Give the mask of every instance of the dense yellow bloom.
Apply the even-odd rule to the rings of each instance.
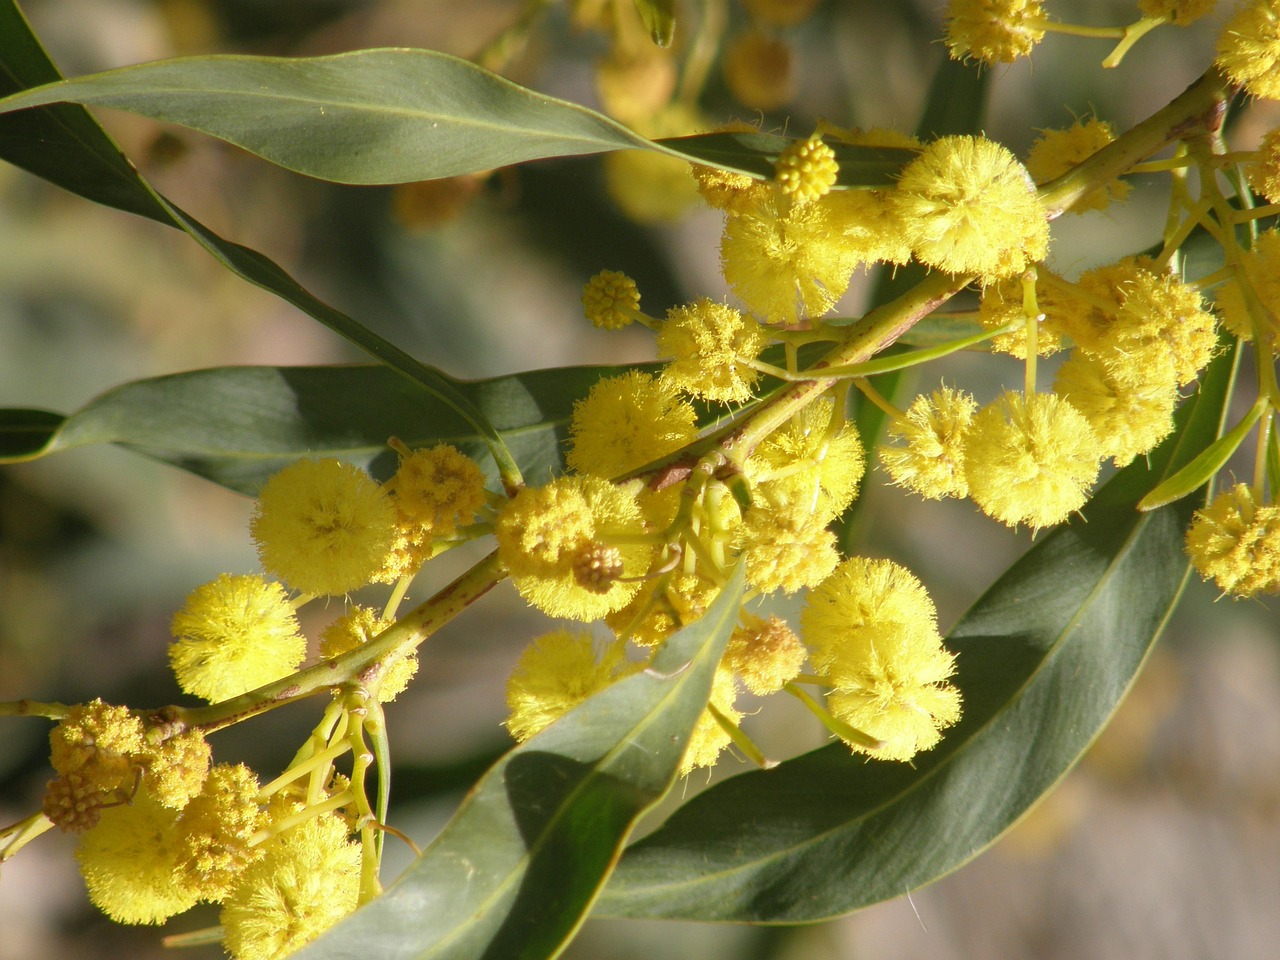
[[[799,675],[807,656],[807,650],[785,621],[775,616],[770,616],[767,620],[743,613],[743,625],[736,629],[729,639],[723,663],[753,694],[764,695],[776,692]]]
[[[851,189],[834,191],[822,199],[833,225],[840,231],[842,243],[852,260],[863,263],[884,262],[902,265],[909,261],[912,254],[911,247],[905,237],[888,192],[882,190]]]
[[[396,474],[388,481],[387,488],[394,496],[399,526],[413,526],[420,537],[447,538],[454,534],[458,526],[471,523],[485,502],[484,474],[475,462],[451,445],[439,444],[429,448],[416,450],[400,458]]]
[[[1027,355],[1027,325],[1032,322],[1026,315],[1021,277],[1014,276],[983,287],[979,304],[979,321],[990,330],[1017,322],[1022,325],[1011,331],[998,335],[990,340],[991,349],[996,352],[1007,353],[1019,359],[1025,359]],[[1063,341],[1053,315],[1055,288],[1044,284],[1038,284],[1036,294],[1041,317],[1036,328],[1037,356],[1050,356],[1062,349]]]
[[[635,370],[614,377],[601,379],[591,389],[587,397],[575,402],[570,427],[571,447],[566,457],[567,464],[577,472],[603,478],[617,477],[682,448],[697,437],[696,411],[679,395],[678,384],[667,377],[657,377]]]
[[[200,729],[192,729],[167,738],[158,744],[147,743],[139,758],[144,770],[143,787],[163,805],[180,810],[201,790],[209,771],[211,759],[211,748]]]
[[[230,698],[290,674],[306,656],[306,640],[299,632],[298,621],[281,585],[256,576],[222,574],[217,579],[194,590],[174,618],[171,629],[176,641],[169,647],[169,657],[180,687],[186,692],[215,702]]]
[[[791,48],[785,40],[753,27],[737,35],[726,44],[723,56],[723,74],[726,85],[734,98],[750,109],[762,111],[774,110],[789,102],[796,94],[796,79]]]
[[[351,464],[331,459],[316,460],[302,459],[272,476],[262,488],[250,529],[265,569],[303,593],[341,595],[369,583],[379,571],[395,540],[395,506],[377,482]]]
[[[1237,7],[1218,38],[1216,63],[1233,82],[1243,86],[1255,96],[1271,99],[1280,99],[1280,0],[1248,0]]]
[[[662,378],[690,395],[720,402],[742,402],[751,398],[753,389],[760,376],[759,372],[739,361],[756,359],[768,343],[768,335],[755,319],[731,307],[703,298],[691,304],[672,308],[657,335],[658,355],[671,361],[663,370]]]
[[[725,279],[748,307],[768,322],[790,326],[825,314],[845,293],[858,258],[842,240],[841,232],[826,203],[788,204],[780,197],[773,197],[727,220],[721,244],[721,259]]]
[[[829,193],[836,182],[839,170],[834,151],[816,135],[803,140],[794,141],[782,151],[775,165],[775,179],[782,194],[790,197],[796,202],[803,203],[815,200]]]
[[[1035,529],[1059,523],[1084,504],[1089,488],[1098,475],[1100,455],[1099,444],[1086,418],[1068,402],[1051,394],[1025,395],[1010,391],[977,412],[970,426],[965,443],[965,467],[970,496],[988,515],[1013,527],[1025,522]]]
[[[968,393],[943,386],[928,395],[918,395],[902,417],[894,420],[888,426],[888,441],[879,451],[880,460],[895,484],[912,490],[929,499],[966,496],[968,492],[964,460],[964,445],[977,404]]]
[[[735,529],[735,546],[745,552],[746,578],[751,586],[764,594],[781,590],[788,594],[815,585],[829,575],[839,561],[834,534],[826,528],[826,521],[820,517],[802,510],[769,508],[762,505],[747,511],[743,523]]]
[[[243,764],[219,764],[212,769],[201,792],[188,803],[181,815],[176,869],[181,882],[195,890],[201,900],[220,902],[239,881],[241,873],[251,864],[263,857],[263,847],[250,845],[254,835],[265,822],[265,816],[258,803],[259,782],[255,774]]]
[[[1238,269],[1243,271],[1258,300],[1263,313],[1260,322],[1275,329],[1280,322],[1280,230],[1273,229],[1260,233],[1251,249],[1242,256]],[[1239,281],[1233,278],[1219,287],[1217,294],[1217,306],[1223,318],[1223,325],[1232,333],[1245,339],[1252,339],[1254,319],[1247,307]]]
[[[375,609],[354,605],[345,615],[335,620],[322,631],[320,638],[320,655],[327,659],[346,653],[362,645],[393,624],[393,619],[380,617]],[[418,670],[419,664],[416,649],[407,654],[383,660],[376,690],[377,701],[385,703],[392,701],[406,688]]]
[[[1030,53],[1033,46],[1043,38],[1044,9],[1039,0],[950,0],[946,21],[946,41],[953,59],[975,58],[987,63],[1011,62]]]
[[[1045,258],[1049,237],[1048,219],[1028,172],[1004,146],[981,137],[951,136],[934,141],[903,169],[890,201],[916,256],[922,263],[955,274],[977,274],[984,284],[1021,272],[1030,263]]]
[[[181,836],[178,826],[178,812],[162,805],[141,789],[131,802],[103,810],[98,824],[85,833],[75,853],[92,902],[116,922],[129,924],[157,924],[195,905],[199,893],[187,884],[178,870]]]
[[[1159,369],[1154,370],[1156,378],[1145,384],[1118,382],[1096,358],[1077,352],[1060,367],[1054,383],[1054,391],[1084,415],[1098,440],[1100,457],[1112,457],[1117,466],[1125,466],[1137,456],[1149,452],[1174,429],[1173,415],[1178,397],[1177,384],[1171,379],[1159,379]]]
[[[667,577],[656,578],[647,582],[628,605],[607,615],[605,621],[618,636],[642,646],[656,646],[682,626],[695,621],[701,617],[718,592],[717,585],[697,573],[675,573]]]
[[[1256,157],[1246,167],[1246,176],[1251,189],[1272,203],[1280,202],[1280,127],[1270,131],[1265,135],[1257,150]]]
[[[687,775],[695,769],[714,765],[720,754],[731,742],[731,737],[709,710],[705,710],[695,724],[678,771],[681,776]],[[730,722],[736,724],[742,719],[742,713],[735,708],[738,691],[733,672],[719,667],[714,676],[709,702]]]
[[[585,286],[581,298],[586,318],[596,327],[611,330],[621,329],[636,319],[641,298],[636,283],[628,276],[618,271],[604,270],[591,277]]]
[[[1185,26],[1211,12],[1216,5],[1217,0],[1138,0],[1138,7],[1145,18],[1163,18],[1180,26]]]
[[[1045,183],[1065,173],[1103,148],[1115,139],[1111,126],[1104,121],[1091,117],[1064,130],[1044,130],[1032,146],[1025,165],[1037,183]],[[1131,189],[1129,184],[1118,177],[1082,196],[1070,209],[1074,213],[1105,209],[1110,203],[1123,201]]]
[[[1280,593],[1280,508],[1272,504],[1258,504],[1251,487],[1239,483],[1232,489],[1218,494],[1207,507],[1196,512],[1186,537],[1186,548],[1193,564],[1202,577],[1214,580],[1221,590],[1238,598],[1248,598],[1260,593]]]
[[[625,582],[619,577],[632,578],[645,574],[654,549],[649,544],[630,542],[644,531],[643,518],[633,492],[599,478],[566,475],[541,488],[525,488],[505,505],[494,527],[500,559],[509,572],[516,588],[529,603],[551,616],[590,621],[625,606],[640,588],[638,582]],[[624,540],[617,547],[618,574],[605,583],[579,581],[582,558],[591,556],[598,545],[609,546],[610,535]]]
[[[525,649],[507,682],[506,701],[509,713],[505,724],[515,740],[523,742],[596,693],[636,670],[638,665],[627,662],[624,641],[616,641],[598,650],[590,633],[558,630],[538,638]]]
[[[136,757],[146,748],[145,733],[142,721],[125,707],[106,704],[100,698],[86,703],[73,706],[65,717],[50,732],[50,761],[55,771],[63,775],[75,773],[87,776],[98,786],[110,790],[133,782]]]
[[[744,466],[745,473],[761,495],[777,508],[812,514],[819,524],[826,525],[844,512],[856,496],[865,468],[865,454],[856,426],[851,422],[843,422],[833,429],[832,419],[834,400],[823,398],[808,405],[760,444]]]
[[[264,843],[264,856],[241,873],[241,881],[225,899],[220,917],[224,931],[224,946],[235,960],[279,960],[313,939],[356,908],[359,890],[361,853],[359,845],[347,842],[347,825],[338,815],[328,814],[314,817]]]

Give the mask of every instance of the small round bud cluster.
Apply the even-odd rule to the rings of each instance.
[[[607,593],[614,582],[623,575],[623,562],[621,553],[617,548],[599,542],[586,544],[576,551],[572,559],[572,571],[574,579],[578,584],[593,593],[602,594]]]
[[[640,294],[634,280],[621,272],[604,270],[591,277],[583,288],[582,301],[586,318],[596,327],[609,330],[621,329],[636,319],[640,301]]]
[[[837,180],[839,168],[834,151],[816,135],[806,139],[793,142],[784,149],[775,165],[775,179],[782,193],[800,203],[812,201],[829,193]]]

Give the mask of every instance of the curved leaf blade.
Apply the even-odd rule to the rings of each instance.
[[[1220,425],[1231,377],[1229,356],[1216,359],[1196,398],[1179,412],[1180,431],[1151,456],[1151,466],[1139,462],[1114,477],[1090,502],[1085,518],[1049,534],[999,580],[953,630],[948,644],[959,653],[957,682],[965,696],[965,715],[939,746],[909,766],[857,761],[842,744],[829,746],[767,770],[740,775],[715,786],[679,809],[660,829],[628,850],[599,903],[601,915],[710,921],[799,922],[830,918],[907,892],[958,868],[990,844],[1068,771],[1104,725],[1130,685],[1176,602],[1189,567],[1181,551],[1182,535],[1194,504],[1188,499],[1144,515],[1135,509],[1144,492],[1211,442]]]
[[[715,669],[736,621],[744,576],[739,569],[702,619],[673,635],[648,669],[607,688],[504,757],[476,784],[456,815],[423,854],[387,891],[297,954],[299,960],[344,960],[374,956],[388,960],[532,960],[556,956],[584,919],[637,819],[671,788],[692,728],[706,706]]]
[[[731,170],[761,179],[771,180],[775,174],[775,165],[780,155],[795,139],[777,135],[757,132],[722,132],[662,139],[655,142],[662,147],[679,154],[690,161]],[[839,167],[837,185],[845,187],[887,187],[893,184],[902,167],[916,157],[917,151],[904,148],[866,146],[840,143],[834,140],[828,143],[835,154]]]
[[[331,56],[299,59],[226,55],[181,58],[134,65],[50,84],[0,99],[0,113],[64,102],[115,108],[195,129],[230,142],[285,168],[335,182],[355,184],[382,184],[435,179],[547,157],[587,154],[625,148],[653,148],[652,143],[599,113],[523,88],[465,60],[434,51],[407,49],[369,49]]]

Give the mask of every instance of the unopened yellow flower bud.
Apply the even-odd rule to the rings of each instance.
[[[775,165],[775,179],[782,193],[802,203],[814,200],[829,193],[836,182],[839,170],[834,151],[817,136],[790,143],[781,153]]]
[[[634,280],[619,271],[604,270],[591,277],[584,287],[581,299],[587,319],[596,327],[611,330],[621,329],[635,320],[640,301],[640,294]]]

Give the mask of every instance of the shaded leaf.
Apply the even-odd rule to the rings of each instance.
[[[702,619],[671,636],[648,669],[602,691],[500,760],[473,788],[459,811],[422,856],[386,892],[296,955],[301,960],[336,960],[340,958],[533,960],[557,955],[582,922],[638,817],[668,792],[692,731],[708,700],[713,675],[737,618],[744,578],[739,569]]]
[[[1225,408],[1232,357],[1215,359],[1197,397],[1182,406],[1178,431],[1149,457],[1122,471],[1098,492],[1080,518],[1044,537],[986,593],[953,630],[947,644],[958,653],[956,684],[964,691],[964,716],[937,748],[914,759],[914,766],[861,760],[837,743],[772,768],[725,780],[680,808],[661,828],[628,850],[598,905],[601,915],[727,921],[796,922],[828,918],[902,894],[954,870],[989,845],[1069,770],[1112,714],[1137,673],[1178,598],[1188,567],[1180,543],[1194,503],[1189,499],[1143,515],[1135,508],[1144,493],[1214,440]]]

